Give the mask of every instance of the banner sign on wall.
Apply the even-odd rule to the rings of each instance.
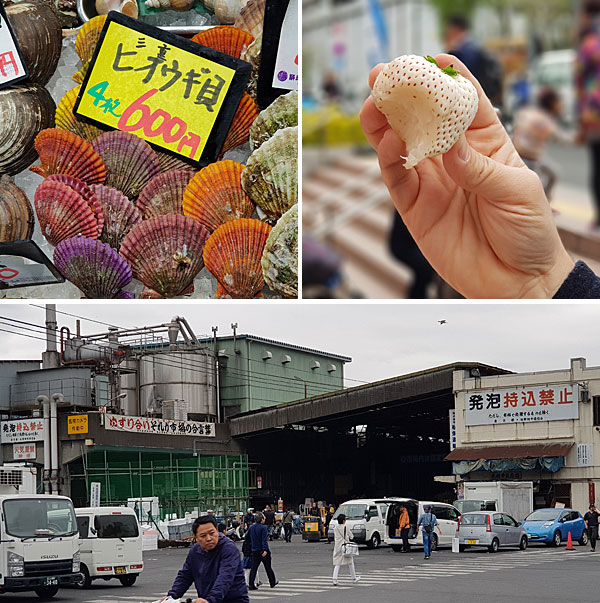
[[[558,385],[529,387],[517,387],[508,389],[480,390],[465,392],[465,426],[529,422],[536,422],[578,419],[578,409],[579,389],[577,384],[562,384]]]
[[[105,429],[134,433],[162,435],[215,437],[215,424],[207,422],[199,422],[179,420],[170,420],[144,417],[112,415],[105,415]]]
[[[43,441],[44,424],[41,419],[22,419],[20,420],[1,421],[1,430],[0,443],[15,443]]]
[[[36,460],[36,443],[31,443],[29,444],[13,444],[13,460]]]

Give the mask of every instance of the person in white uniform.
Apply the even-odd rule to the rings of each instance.
[[[350,576],[354,582],[358,582],[361,577],[356,575],[353,556],[344,556],[344,544],[348,543],[353,540],[353,536],[352,531],[347,529],[346,522],[346,518],[344,514],[340,514],[337,518],[337,524],[334,529],[334,539],[333,562],[334,567],[333,574],[333,586],[339,585],[338,578],[340,566],[345,565],[349,567]]]

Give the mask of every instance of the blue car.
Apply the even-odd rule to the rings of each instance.
[[[525,518],[522,524],[528,535],[529,543],[541,542],[558,547],[563,541],[567,542],[570,531],[572,541],[576,541],[583,546],[588,543],[588,536],[582,515],[578,511],[571,509],[548,508],[544,509],[539,509],[533,512]]]

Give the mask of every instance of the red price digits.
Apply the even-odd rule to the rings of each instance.
[[[166,143],[173,143],[179,140],[177,151],[181,152],[185,147],[189,147],[189,158],[194,159],[201,141],[200,136],[189,131],[186,122],[179,118],[173,117],[164,110],[158,109],[153,112],[144,103],[159,91],[153,88],[134,101],[122,114],[117,125],[120,130],[131,132],[141,129],[148,138],[161,136]],[[134,115],[138,110],[141,114],[138,120],[134,121]]]
[[[8,280],[12,278],[13,278],[19,274],[20,273],[16,270],[5,267],[0,269],[0,278],[3,279]]]

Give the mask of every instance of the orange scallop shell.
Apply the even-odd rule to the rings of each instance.
[[[252,97],[246,92],[244,92],[233,119],[221,149],[221,156],[233,147],[246,143],[249,139],[250,135],[250,129],[259,114],[259,109]]]
[[[119,251],[132,267],[134,277],[141,281],[146,286],[166,298],[171,298],[181,294],[192,284],[195,277],[203,268],[203,249],[209,233],[206,228],[191,218],[176,214],[169,214],[155,217],[138,223],[125,237]]]
[[[75,49],[81,60],[84,65],[91,59],[103,28],[107,17],[106,15],[101,15],[92,18],[83,25],[79,31],[75,43]]]
[[[204,248],[204,262],[207,269],[215,276],[217,280],[232,298],[253,298],[265,286],[261,263],[262,254],[269,234],[272,229],[269,225],[259,220],[245,218],[228,222],[219,227],[209,238]]]
[[[192,41],[214,49],[218,51],[239,59],[242,53],[254,40],[254,36],[243,30],[236,27],[228,26],[217,26],[203,31],[195,35],[192,39]]]
[[[215,295],[217,299],[232,299],[231,295],[227,292],[227,291],[221,284],[217,282],[216,295]],[[260,290],[255,297],[255,299],[258,298],[264,298],[264,294]]]
[[[64,94],[57,106],[55,114],[55,118],[56,128],[70,131],[89,142],[101,134],[104,131],[95,126],[79,120],[73,113],[73,109],[77,96],[79,93],[81,86],[76,86]]]
[[[225,160],[208,165],[197,173],[188,184],[183,196],[183,213],[193,218],[205,226],[212,232],[226,222],[242,218],[250,218],[254,212],[255,206],[241,186],[241,175],[244,169],[243,164],[230,160]]]
[[[54,247],[62,240],[77,236],[85,236],[92,239],[98,239],[98,222],[88,202],[85,201],[79,193],[67,185],[56,181],[46,180],[37,187],[34,197],[34,203],[42,234]]]
[[[37,136],[34,143],[42,164],[28,168],[33,172],[45,177],[54,174],[65,174],[73,176],[88,184],[103,183],[106,178],[107,171],[104,162],[100,156],[87,141],[72,132],[55,128],[42,130]]]

